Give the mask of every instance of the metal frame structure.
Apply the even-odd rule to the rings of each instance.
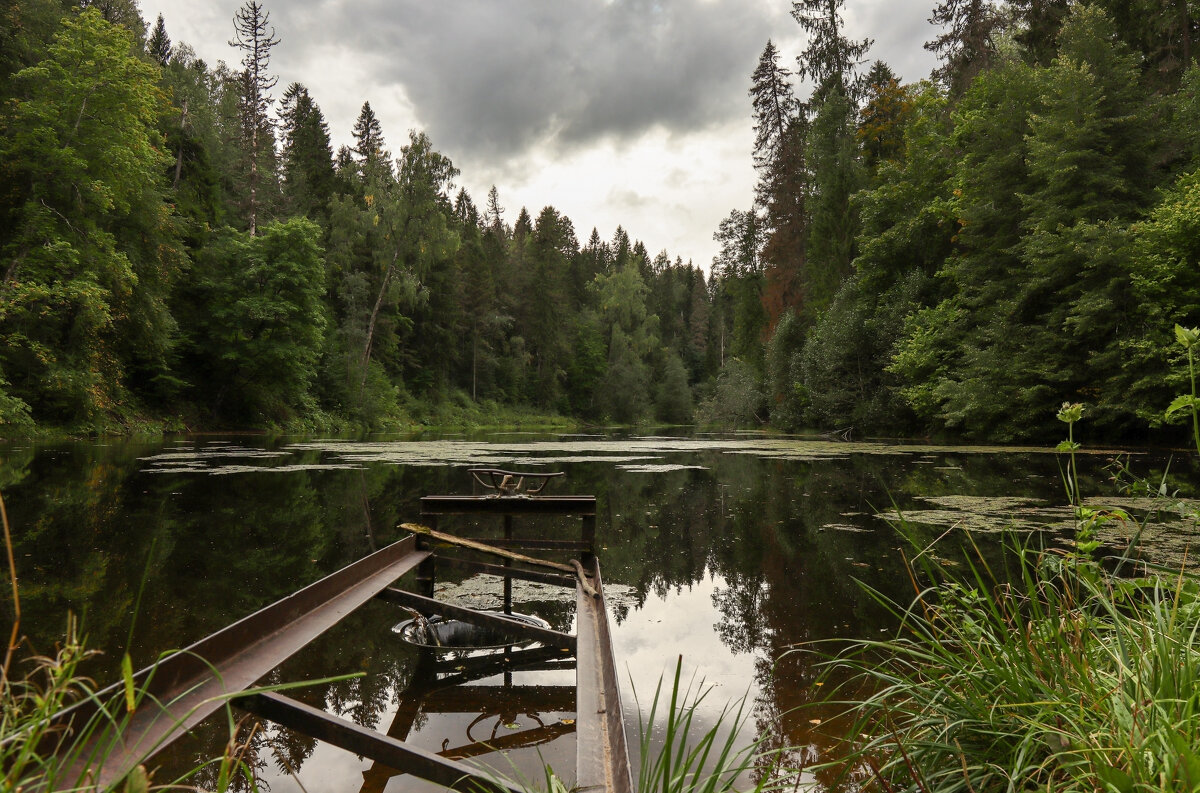
[[[632,781],[621,704],[599,566],[594,551],[596,504],[593,496],[429,496],[421,499],[422,517],[436,527],[439,517],[453,515],[499,516],[503,519],[504,540],[463,540],[472,550],[502,559],[500,564],[444,556],[445,536],[412,534],[168,657],[135,675],[136,688],[144,693],[131,713],[125,706],[124,686],[115,686],[58,715],[55,733],[61,764],[82,787],[110,785],[228,702],[257,716],[374,760],[375,764],[365,776],[364,791],[379,790],[390,776],[407,772],[452,789],[513,791],[457,759],[523,743],[544,741],[568,730],[565,724],[499,740],[479,741],[438,754],[412,746],[405,741],[415,713],[402,705],[389,732],[384,735],[272,691],[249,691],[255,682],[367,601],[375,597],[427,615],[435,613],[478,625],[502,628],[510,635],[542,643],[542,647],[504,653],[506,668],[564,668],[564,660],[574,655],[576,671],[577,784],[581,789],[631,793]],[[511,613],[513,578],[575,587],[577,631],[574,636],[434,600],[433,587],[438,563],[503,577],[505,613]],[[514,518],[529,515],[573,516],[581,519],[580,540],[514,537]],[[434,689],[444,692],[457,678],[462,681],[496,674],[496,659],[470,658],[456,665],[457,674],[435,681]],[[546,563],[513,553],[512,548],[579,551],[582,559],[569,566]],[[416,569],[418,593],[392,587],[398,578]],[[538,692],[562,705],[564,691]],[[501,696],[485,687],[472,686],[485,696]]]

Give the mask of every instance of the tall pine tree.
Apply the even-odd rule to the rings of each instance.
[[[289,211],[317,220],[325,217],[327,204],[336,189],[336,176],[328,127],[321,111],[302,84],[293,83],[285,91],[281,106],[282,158],[282,187]]]
[[[272,158],[274,153],[273,127],[269,114],[273,101],[269,91],[278,83],[278,78],[269,74],[270,51],[279,42],[269,21],[269,13],[255,0],[247,0],[234,17],[234,36],[228,44],[244,52],[242,61],[241,100],[242,126],[249,148],[249,191],[248,222],[250,237],[255,236],[260,205],[259,191],[262,165],[267,156],[266,149],[270,148]]]
[[[821,100],[830,92],[835,90],[855,101],[861,92],[861,81],[856,74],[857,67],[863,62],[872,43],[872,39],[851,40],[845,34],[841,13],[845,0],[794,0],[791,14],[808,36],[806,48],[797,58],[799,76],[814,83],[814,98]]]

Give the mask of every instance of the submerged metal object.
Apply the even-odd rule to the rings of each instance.
[[[438,516],[467,515],[502,517],[505,537],[481,541],[429,532],[409,536],[164,659],[136,676],[136,684],[147,693],[132,714],[119,718],[124,694],[121,683],[59,714],[54,720],[59,764],[85,791],[108,786],[220,707],[230,705],[376,762],[364,777],[363,791],[380,790],[395,773],[409,773],[451,789],[520,793],[515,787],[456,760],[508,747],[535,746],[566,732],[578,730],[577,776],[586,787],[617,793],[633,790],[602,582],[595,554],[596,501],[594,496],[535,496],[553,475],[480,469],[496,486],[491,496],[427,496],[421,500],[422,513],[436,526]],[[508,686],[515,670],[576,670],[575,686],[533,687],[537,702],[519,707],[504,691],[498,706],[485,709],[472,728],[495,716],[506,729],[523,713],[538,725],[517,733],[477,740],[468,729],[467,744],[434,753],[406,741],[418,710],[402,706],[386,736],[274,691],[250,688],[254,682],[372,598],[395,604],[413,616],[395,630],[440,652],[422,654],[423,663],[446,667],[437,688],[503,672]],[[437,562],[503,577],[505,613],[483,612],[433,599]],[[577,635],[561,633],[533,615],[511,614],[511,582],[515,577],[576,590]],[[579,539],[513,536],[513,518],[526,515],[580,519]],[[514,548],[579,552],[581,559],[567,565],[518,554]],[[503,559],[501,564],[443,555],[443,546],[456,544],[475,554]],[[538,714],[548,709],[566,711],[573,692],[576,718],[545,723]],[[414,570],[417,593],[396,587],[401,577]],[[102,708],[110,696],[117,704],[111,713]],[[487,693],[484,686],[470,685],[472,695]]]
[[[489,468],[470,468],[469,472],[478,484],[491,492],[495,496],[526,496],[538,494],[545,488],[550,479],[565,476],[564,472],[520,472]]]
[[[482,625],[455,619],[445,619],[435,615],[427,619],[414,618],[400,622],[392,629],[404,641],[415,646],[432,649],[439,652],[447,652],[469,650],[500,650],[510,647],[521,647],[533,644],[537,639],[528,635],[520,635],[492,625]],[[479,614],[501,617],[533,627],[549,629],[551,624],[539,617],[527,614],[484,611]]]

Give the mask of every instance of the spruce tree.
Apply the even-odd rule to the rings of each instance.
[[[991,64],[995,54],[994,38],[1004,19],[991,0],[943,0],[933,11],[929,23],[942,27],[942,32],[932,41],[924,43],[924,48],[936,54],[942,64],[934,70],[933,76],[941,81],[955,97],[960,96],[977,74]]]
[[[500,200],[496,186],[492,185],[488,194],[488,200],[485,218],[485,224],[490,229],[503,229],[503,215],[504,209],[500,204]]]
[[[356,142],[352,150],[358,156],[358,161],[364,168],[372,165],[381,158],[385,157],[383,133],[381,125],[369,102],[364,102],[351,134]]]
[[[782,148],[787,128],[800,109],[790,82],[791,72],[778,64],[779,52],[769,39],[752,76],[752,85],[749,92],[752,101],[755,137],[753,153],[754,164],[761,172],[770,167]],[[760,192],[763,183],[760,179]]]
[[[1019,27],[1015,39],[1024,49],[1027,60],[1037,65],[1048,66],[1057,52],[1057,41],[1060,28],[1072,5],[1070,0],[1011,0],[1011,8]],[[1123,2],[1125,8],[1129,8],[1134,4]]]
[[[803,127],[803,117],[790,82],[791,73],[778,64],[778,51],[769,40],[753,74],[749,93],[752,101],[755,134],[754,163],[759,174],[755,200],[764,212],[765,240],[764,257],[767,269],[767,291],[765,296],[772,326],[785,308],[796,305],[803,299],[800,286],[806,243],[804,232],[806,179],[803,145],[798,141]]]
[[[172,44],[166,30],[163,15],[159,13],[150,38],[147,42],[147,51],[154,61],[164,68],[169,62],[173,53]]]
[[[241,99],[242,125],[249,147],[249,196],[248,217],[250,237],[255,237],[260,203],[259,196],[260,172],[268,146],[274,153],[274,140],[269,112],[274,100],[269,93],[279,79],[269,74],[270,51],[279,42],[269,21],[269,13],[255,0],[247,0],[234,17],[234,36],[229,45],[243,51],[243,77],[241,81]]]
[[[865,160],[868,165],[874,166],[882,161],[899,159],[903,153],[904,141],[903,128],[912,107],[912,101],[892,70],[883,61],[876,61],[867,75],[865,103],[859,114],[857,136],[861,144]]]
[[[285,91],[281,105],[282,159],[283,191],[291,211],[314,219],[324,217],[326,205],[336,189],[336,177],[328,127],[321,111],[302,84],[292,83]]]
[[[806,49],[798,56],[798,73],[801,78],[810,80],[814,85],[814,98],[820,99],[835,89],[855,101],[860,94],[862,84],[855,73],[873,42],[870,38],[854,41],[845,36],[841,12],[845,0],[794,0],[791,14],[808,36]]]
[[[829,305],[840,288],[842,280],[850,274],[857,228],[857,219],[850,202],[851,197],[865,182],[855,131],[853,107],[847,98],[835,89],[819,105],[809,138],[808,160],[812,170],[807,252],[804,272],[805,312],[813,319]]]

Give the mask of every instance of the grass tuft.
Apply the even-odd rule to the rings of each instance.
[[[849,668],[871,694],[845,702],[854,711],[853,746],[841,769],[843,778],[881,789],[935,792],[1012,790],[1111,791],[1200,790],[1200,599],[1195,578],[1182,573],[1169,578],[1126,580],[1111,578],[1091,559],[1017,546],[1012,574],[1000,580],[980,562],[959,579],[945,579],[919,592],[906,608],[879,598],[901,618],[903,627],[891,640],[858,642],[852,650],[826,662],[828,667]],[[929,565],[922,574],[939,574]]]

